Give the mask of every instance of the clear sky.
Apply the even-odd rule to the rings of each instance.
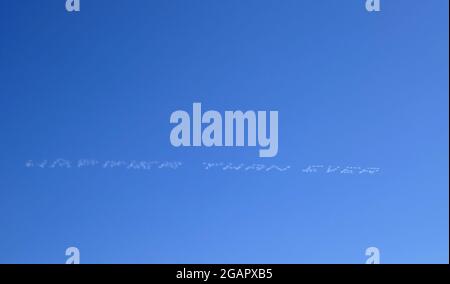
[[[1,0],[0,5],[0,217],[0,263],[65,263],[65,249],[72,245],[80,249],[82,263],[364,263],[366,247],[379,247],[382,263],[449,263],[449,167],[448,0],[382,0],[382,12],[367,13],[363,0],[213,0],[81,0],[81,12],[69,14],[65,9],[65,0]],[[260,159],[256,148],[176,148],[170,145],[170,113],[179,109],[190,111],[194,102],[201,102],[204,110],[279,110],[279,151],[275,158]],[[225,170],[219,166],[206,171],[202,162],[291,166],[287,171]],[[159,161],[151,170],[102,167],[109,160],[120,161]],[[341,172],[346,167],[379,168],[377,173]],[[60,158],[71,161],[71,168],[51,167],[49,162]],[[80,159],[95,159],[99,163],[92,166],[77,166]],[[159,167],[167,161],[182,162],[179,168]],[[311,165],[323,166],[316,172],[301,171]],[[328,166],[339,167],[339,172],[326,173]]]

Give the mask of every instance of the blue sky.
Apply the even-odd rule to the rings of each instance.
[[[364,1],[300,0],[188,0],[155,1],[81,0],[81,12],[72,14],[65,12],[65,1],[6,0],[0,3],[0,144],[2,151],[0,162],[0,263],[65,263],[65,248],[73,245],[80,249],[82,263],[365,263],[365,248],[372,246],[380,248],[382,263],[449,263],[448,144],[448,0],[411,1],[382,1],[381,13],[366,13]],[[193,102],[201,102],[204,110],[279,110],[279,150],[276,158],[260,159],[255,148],[175,148],[170,145],[170,113],[179,109],[191,111]],[[81,168],[74,166],[79,159],[137,161],[180,161],[183,165],[176,169],[129,170],[122,167],[110,169],[97,166]],[[291,165],[289,171],[225,171],[219,168],[204,170],[202,162]],[[301,170],[310,165],[373,167],[381,169],[375,174],[306,173]],[[73,161],[72,168],[26,167],[26,161],[53,161],[59,158]]]

